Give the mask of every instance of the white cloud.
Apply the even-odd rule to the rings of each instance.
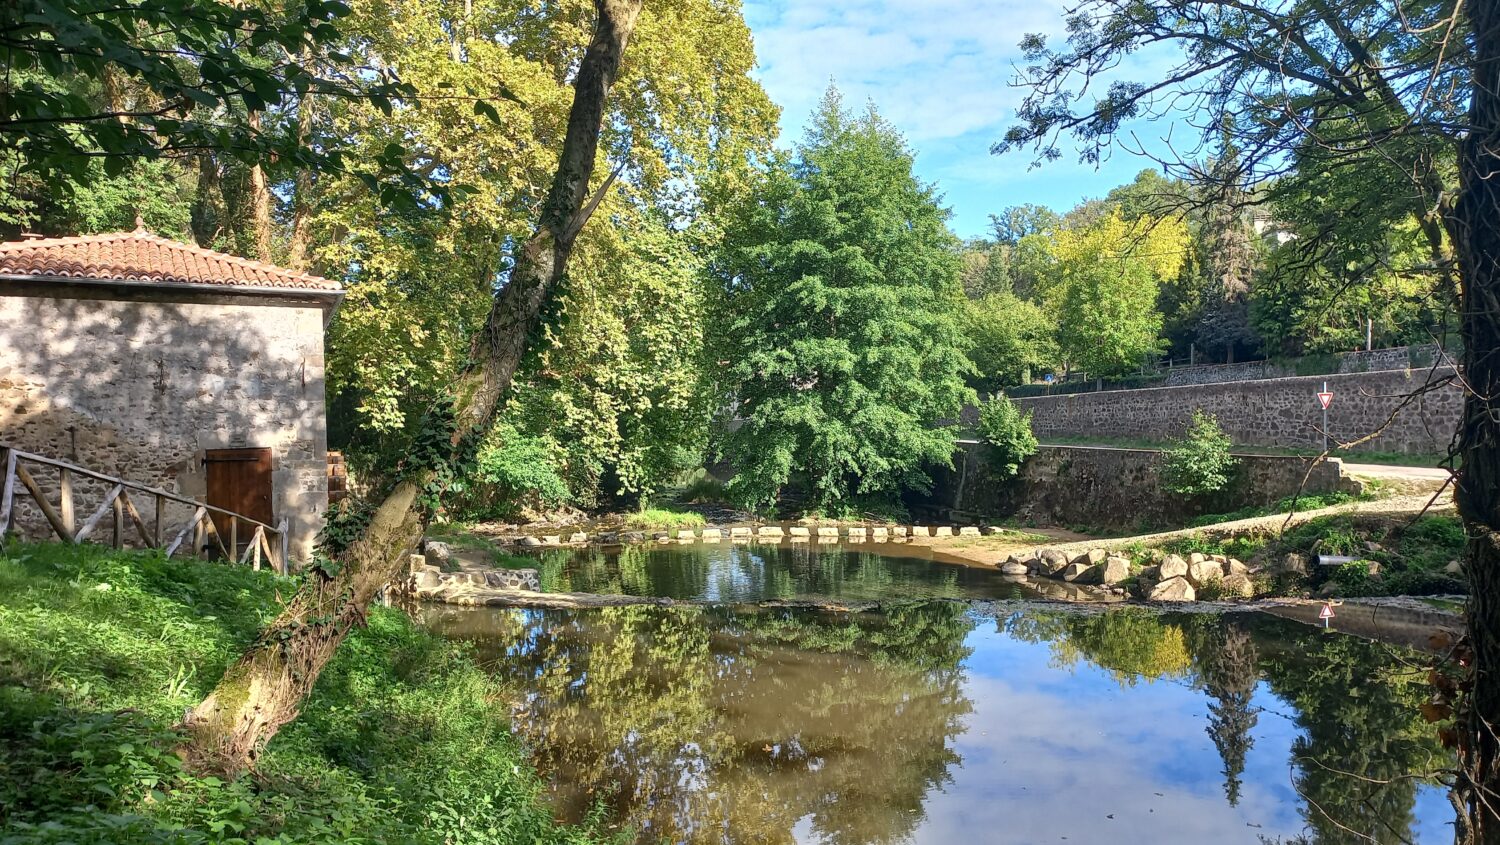
[[[757,77],[783,109],[783,142],[793,142],[830,80],[834,80],[851,106],[871,99],[917,150],[919,174],[940,184],[955,212],[955,229],[964,235],[979,234],[989,213],[1019,202],[1043,202],[1065,209],[1084,197],[1100,196],[1152,162],[1122,152],[1098,170],[1067,158],[1038,171],[1029,170],[1031,159],[1024,151],[997,158],[988,151],[1011,123],[1025,92],[1011,84],[1023,59],[1018,43],[1026,33],[1041,32],[1054,39],[1061,37],[1066,0],[1000,0],[993,2],[863,0],[847,3],[750,0],[745,7],[760,62]],[[1144,80],[1160,73],[1171,59],[1168,51],[1134,57],[1119,72]],[[1150,147],[1165,133],[1165,124],[1137,126],[1143,141]]]

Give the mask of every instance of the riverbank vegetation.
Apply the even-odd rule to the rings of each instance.
[[[329,843],[584,843],[609,841],[602,830],[558,826],[539,801],[541,785],[508,727],[507,691],[475,666],[465,646],[420,631],[399,611],[374,608],[367,627],[353,634],[321,677],[304,716],[267,746],[254,771],[236,780],[200,776],[184,768],[175,750],[180,738],[173,727],[278,610],[278,599],[296,589],[294,581],[240,567],[86,546],[10,544],[0,559],[0,843],[257,843]]]

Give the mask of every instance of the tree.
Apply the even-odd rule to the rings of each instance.
[[[1026,236],[1045,234],[1057,226],[1061,218],[1049,208],[1034,204],[1023,204],[1016,206],[1012,206],[995,215],[990,215],[991,225],[996,243],[1005,246],[1014,247]]]
[[[1176,275],[1184,261],[1187,243],[1186,227],[1174,217],[1159,221],[1147,216],[1128,223],[1116,210],[1110,212],[1096,223],[1082,227],[1064,227],[1054,237],[1055,275],[1044,295],[1058,314],[1058,339],[1067,363],[1100,378],[1128,372],[1160,352],[1161,314],[1155,309],[1160,280]]]
[[[185,754],[197,767],[235,772],[250,764],[264,743],[297,714],[302,701],[348,631],[361,621],[374,595],[399,574],[403,555],[419,537],[422,518],[444,491],[445,484],[473,452],[512,381],[532,333],[565,272],[576,238],[614,179],[591,191],[606,100],[642,6],[639,0],[597,0],[597,20],[574,79],[575,92],[555,177],[540,210],[535,231],[518,253],[515,264],[472,345],[470,366],[454,384],[451,396],[435,405],[425,419],[400,479],[370,513],[367,526],[336,560],[315,569],[280,615],[226,673],[211,693],[187,716]]]
[[[1420,230],[1429,263],[1446,289],[1459,291],[1466,405],[1456,442],[1455,498],[1469,536],[1465,568],[1476,600],[1467,607],[1470,690],[1459,711],[1458,745],[1463,766],[1455,791],[1461,842],[1500,843],[1500,589],[1500,417],[1490,407],[1500,382],[1500,193],[1500,7],[1493,3],[1450,4],[1437,0],[1391,5],[1368,0],[1300,0],[1279,6],[1218,0],[1089,1],[1071,13],[1067,45],[1052,50],[1041,35],[1023,41],[1030,64],[1022,82],[1030,88],[1019,119],[996,151],[1030,147],[1043,159],[1057,158],[1062,135],[1075,137],[1085,160],[1096,160],[1125,123],[1170,100],[1202,104],[1195,121],[1210,146],[1225,131],[1241,153],[1243,188],[1276,175],[1272,193],[1338,174],[1349,198],[1335,209],[1342,224],[1369,227],[1401,215]],[[1181,61],[1149,82],[1114,80],[1102,99],[1085,100],[1086,83],[1141,46],[1165,43],[1181,46]],[[1316,260],[1320,244],[1310,240],[1303,254]]]
[[[974,382],[979,389],[992,392],[1007,387],[1028,383],[1038,373],[1055,368],[1061,357],[1055,340],[1056,324],[1042,307],[1007,292],[1002,292],[971,301],[965,310],[964,332],[971,345],[968,354],[978,372]]]
[[[1011,478],[1018,475],[1025,460],[1037,451],[1039,444],[1032,430],[1030,412],[1023,412],[1004,394],[995,394],[979,408],[979,431],[988,447],[988,453],[991,467],[1000,478]]]
[[[924,465],[950,465],[954,434],[937,422],[954,416],[973,395],[963,381],[972,368],[962,349],[957,245],[933,189],[912,176],[912,157],[901,137],[872,108],[856,118],[843,108],[836,91],[829,89],[793,162],[773,165],[755,199],[745,204],[727,236],[728,247],[716,271],[725,291],[725,310],[732,315],[717,360],[727,361],[726,386],[744,423],[727,436],[723,451],[738,470],[728,490],[751,507],[768,507],[794,476],[806,485],[815,507],[829,506],[853,494],[887,494],[928,483]]]
[[[0,86],[0,161],[10,178],[0,193],[0,222],[20,223],[28,220],[37,194],[52,191],[55,185],[85,184],[96,175],[95,161],[107,176],[117,176],[141,162],[176,156],[227,154],[243,162],[252,176],[264,177],[262,163],[272,161],[318,170],[358,172],[389,201],[408,200],[434,189],[407,168],[400,143],[366,159],[349,159],[338,141],[315,145],[260,115],[292,98],[345,97],[373,102],[386,109],[408,91],[389,71],[371,68],[338,77],[316,73],[314,57],[333,57],[349,7],[337,0],[316,0],[279,7],[197,0],[167,4],[115,3],[104,0],[19,0],[0,8],[0,46],[5,47],[7,72]]]
[[[1239,463],[1231,453],[1232,441],[1222,429],[1215,417],[1195,409],[1188,429],[1184,436],[1162,454],[1161,474],[1163,487],[1184,496],[1206,496],[1223,491],[1231,481]]]

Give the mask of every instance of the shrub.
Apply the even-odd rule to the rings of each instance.
[[[625,523],[628,528],[639,530],[669,530],[681,528],[695,528],[705,525],[705,519],[701,514],[694,512],[682,512],[665,509],[654,508],[632,513],[626,517]]]
[[[988,456],[992,469],[1001,476],[1007,478],[1016,476],[1025,460],[1037,451],[1039,445],[1031,427],[1031,414],[1023,412],[1004,394],[995,394],[980,406],[979,425],[981,435],[988,447]]]
[[[523,508],[550,509],[568,503],[572,497],[567,483],[555,469],[548,443],[540,438],[523,435],[512,426],[501,424],[487,437],[480,449],[472,472],[459,492],[461,501],[458,510],[464,517],[475,519],[510,518],[520,513]]]
[[[1232,442],[1213,416],[1195,409],[1190,427],[1185,436],[1164,452],[1161,473],[1164,487],[1170,491],[1186,496],[1203,496],[1223,491],[1231,481],[1239,463],[1230,453]]]

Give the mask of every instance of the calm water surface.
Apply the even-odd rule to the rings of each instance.
[[[996,617],[973,613],[962,604],[933,601],[870,615],[692,606],[556,611],[425,609],[429,625],[450,636],[474,640],[483,664],[518,690],[515,727],[551,784],[557,814],[576,822],[597,805],[607,824],[632,828],[642,843],[1072,843],[1448,842],[1451,813],[1440,785],[1403,776],[1449,764],[1415,709],[1428,692],[1408,655],[1386,646],[1258,614],[1157,616],[1133,608],[1092,615],[1030,609]]]
[[[1038,596],[1038,587],[1007,578],[994,569],[935,561],[926,547],[898,545],[822,546],[804,543],[773,545],[701,544],[551,550],[536,556],[544,591],[606,593],[706,601],[739,602],[773,599],[828,598],[862,600],[926,598],[1022,598]]]

